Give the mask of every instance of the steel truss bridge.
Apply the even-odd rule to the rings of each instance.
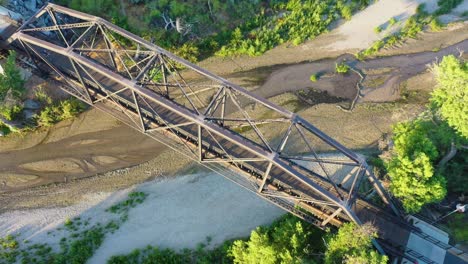
[[[29,56],[31,64],[37,69],[49,73],[60,88],[84,102],[110,114],[128,125],[242,186],[291,213],[321,228],[330,225],[338,227],[346,222],[364,223],[371,222],[377,227],[380,236],[373,244],[380,252],[398,258],[404,257],[411,260],[420,259],[427,263],[438,263],[411,249],[405,248],[410,234],[414,234],[455,255],[466,258],[466,254],[427,235],[404,220],[399,210],[373,173],[363,157],[351,151],[328,136],[300,116],[272,103],[157,46],[100,18],[48,3],[28,20],[24,22],[8,40],[9,47]]]

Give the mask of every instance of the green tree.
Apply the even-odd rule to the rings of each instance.
[[[440,63],[435,65],[433,69],[437,82],[437,86],[432,94],[431,101],[438,110],[441,116],[446,120],[448,124],[464,137],[468,139],[468,62],[464,62],[451,55],[444,57]]]
[[[20,70],[16,65],[16,52],[11,51],[3,67],[4,71],[3,75],[0,73],[0,101],[4,99],[8,92],[10,91],[14,97],[19,98],[23,95],[25,91],[24,84],[25,83],[21,76]]]
[[[353,223],[347,223],[341,226],[337,234],[328,239],[328,247],[325,253],[325,264],[345,263],[354,264],[384,264],[388,262],[388,257],[379,254],[379,253],[372,249],[372,240],[377,237],[376,229],[370,224],[366,224],[359,226]]]
[[[307,254],[308,250],[313,250],[312,245],[317,243],[308,243],[311,239],[314,233],[318,230],[302,222],[293,216],[288,216],[266,228],[260,227],[252,232],[249,241],[236,240],[228,253],[234,258],[234,263],[251,264],[260,263],[264,264],[287,263],[315,263]]]
[[[399,198],[402,202],[404,207],[407,212],[418,212],[424,204],[439,201],[445,197],[446,191],[446,180],[441,174],[437,172],[433,165],[439,156],[439,152],[427,133],[430,126],[429,122],[418,119],[416,120],[397,124],[393,129],[393,134],[394,146],[392,158],[386,164],[387,170],[391,180],[390,190],[395,197]]]

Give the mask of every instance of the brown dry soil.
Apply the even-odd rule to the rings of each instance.
[[[0,139],[0,185],[0,212],[11,209],[69,205],[78,201],[87,193],[93,192],[110,191],[131,186],[136,183],[164,175],[168,176],[181,173],[189,173],[195,169],[200,169],[186,159],[158,143],[97,110],[91,109],[82,114],[76,119],[62,122],[49,129],[33,132],[23,135],[15,135]],[[360,103],[352,113],[342,112],[335,104],[319,104],[312,106],[302,103],[295,95],[288,93],[269,98],[274,102],[300,114],[328,134],[352,149],[364,149],[375,146],[384,133],[388,133],[393,123],[411,118],[420,113],[424,109],[418,98],[419,94],[427,95],[434,85],[430,74],[422,73],[408,79],[400,84],[406,97],[390,103]],[[325,35],[296,47],[281,46],[268,52],[263,56],[252,58],[245,57],[230,59],[210,58],[199,65],[223,76],[230,74],[229,79],[252,90],[256,90],[273,71],[279,70],[287,64],[323,59],[327,57],[335,57],[342,54],[317,48],[333,41],[333,36]],[[412,40],[395,50],[395,54],[429,51],[436,47],[445,47],[467,39],[468,35],[468,25],[436,33],[424,33],[419,40]],[[251,74],[244,75],[238,72],[248,70]],[[36,78],[34,86],[38,86]]]

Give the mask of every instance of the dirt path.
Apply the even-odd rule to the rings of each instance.
[[[353,99],[356,95],[356,84],[360,79],[359,75],[351,71],[344,75],[335,73],[335,63],[339,63],[343,61],[355,69],[364,73],[364,76],[371,75],[375,79],[379,79],[375,87],[367,86],[362,90],[361,95],[360,102],[386,102],[396,100],[400,98],[399,87],[402,82],[427,70],[429,65],[446,55],[451,54],[459,55],[461,51],[468,51],[468,40],[466,40],[445,48],[437,52],[422,52],[418,53],[376,58],[374,59],[363,61],[356,60],[354,56],[350,55],[345,55],[341,56],[336,59],[329,59],[296,65],[287,66],[273,72],[262,86],[255,90],[254,93],[266,98],[272,97],[283,93],[312,88],[323,91],[327,91],[329,95],[349,99]],[[309,77],[313,74],[318,74],[319,78],[318,82],[312,82]]]

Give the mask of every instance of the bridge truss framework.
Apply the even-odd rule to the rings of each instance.
[[[399,217],[399,212],[392,202],[390,197],[373,174],[364,158],[349,150],[322,132],[303,118],[256,95],[100,18],[48,3],[21,26],[9,40],[12,45],[26,52],[34,61],[40,70],[45,64],[54,72],[58,81],[65,84],[61,88],[81,100],[113,115],[123,122],[237,183],[284,209],[322,228],[328,224],[339,226],[344,222],[363,223],[354,211],[358,201],[363,199],[362,186],[367,186],[367,191],[377,192],[389,212]],[[383,253],[383,249],[375,242],[376,247]]]

